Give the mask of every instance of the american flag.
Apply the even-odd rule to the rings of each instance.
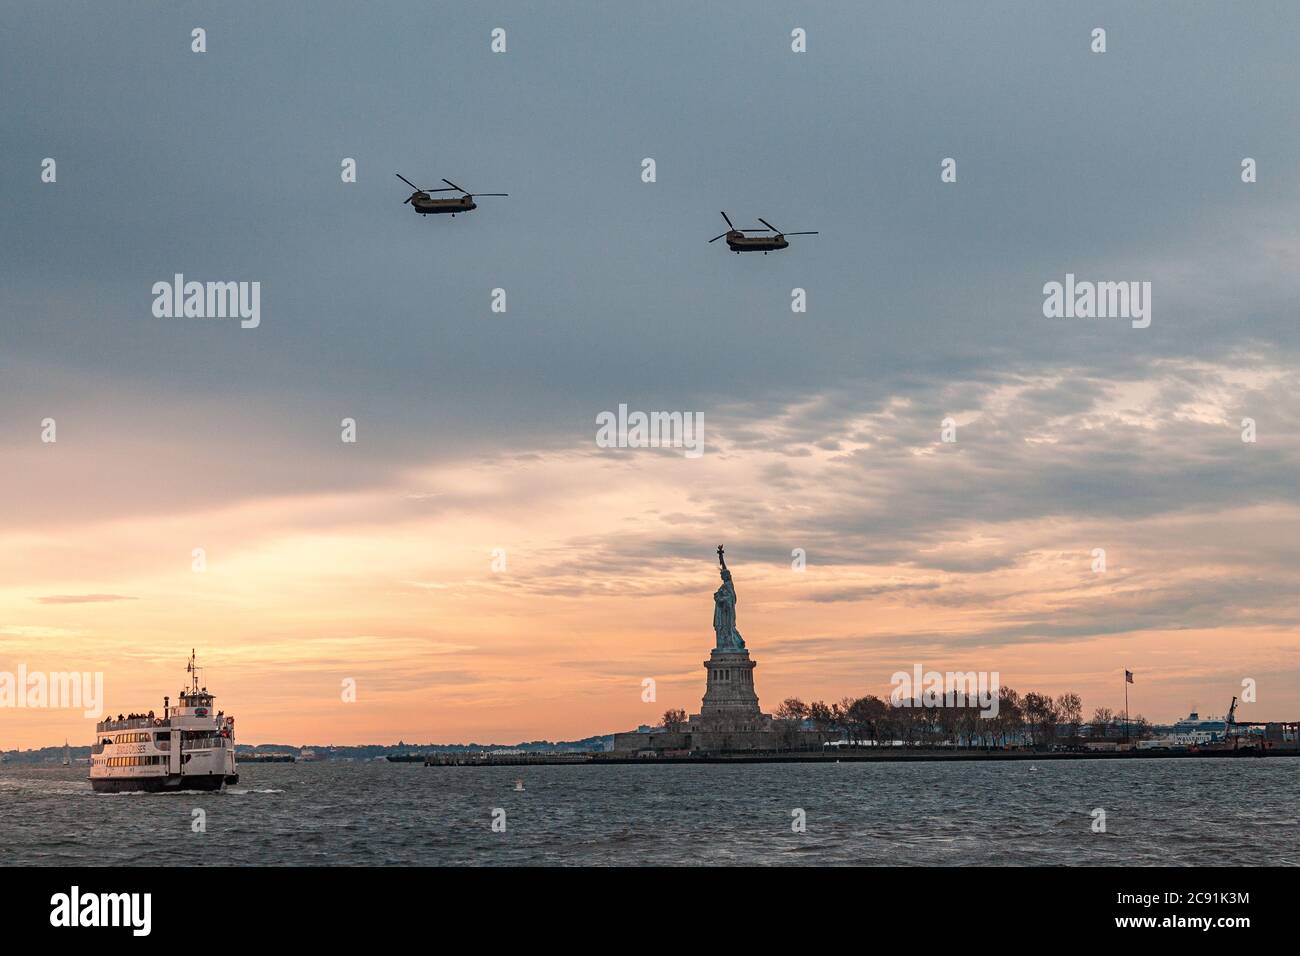
[[[1134,676],[1131,671],[1125,670],[1125,676],[1126,682],[1131,684],[1134,683]]]

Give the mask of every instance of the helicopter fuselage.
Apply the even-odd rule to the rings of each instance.
[[[783,235],[779,234],[772,236],[749,236],[737,231],[726,235],[725,239],[728,246],[732,251],[738,252],[760,251],[764,252],[780,250],[787,248],[789,244]]]
[[[414,211],[422,215],[433,214],[455,214],[472,210],[478,207],[471,197],[465,196],[454,199],[435,199],[425,196],[417,196],[410,201]]]

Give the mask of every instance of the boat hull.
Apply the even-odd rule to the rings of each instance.
[[[205,774],[201,775],[172,775],[142,778],[92,778],[90,782],[95,792],[114,793],[129,792],[204,791],[218,791],[226,784],[238,783],[238,775]]]

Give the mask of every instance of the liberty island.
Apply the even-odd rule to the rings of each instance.
[[[754,682],[755,663],[737,627],[737,595],[730,569],[726,567],[724,546],[719,545],[717,551],[721,584],[714,594],[714,617],[715,646],[703,665],[706,671],[706,688],[699,713],[690,716],[682,727],[666,727],[660,732],[631,732],[614,734],[614,752],[681,752],[769,751],[819,747],[830,736],[824,732],[800,729],[780,734],[771,715],[761,712]]]

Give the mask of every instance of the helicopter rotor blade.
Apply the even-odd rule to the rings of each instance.
[[[774,232],[780,233],[780,230],[773,226],[766,220],[761,217],[755,217],[761,222],[770,229]]]
[[[717,236],[707,242],[711,243],[729,234],[730,233],[724,233]]]
[[[473,194],[466,194],[478,197],[488,196],[491,197],[505,197],[509,195],[504,193],[477,193]]]
[[[442,181],[446,183],[455,190],[459,191],[468,195],[469,193],[465,190],[449,180],[444,178]]]
[[[803,231],[801,232],[795,232],[783,233],[787,236],[796,235],[813,235],[820,234],[816,231]]]
[[[416,191],[420,191],[418,187],[413,183],[408,180],[399,173],[395,174],[396,176]]]
[[[722,211],[721,214],[724,219],[727,223],[730,229],[734,230],[734,226],[729,218],[725,212],[726,211]]]

